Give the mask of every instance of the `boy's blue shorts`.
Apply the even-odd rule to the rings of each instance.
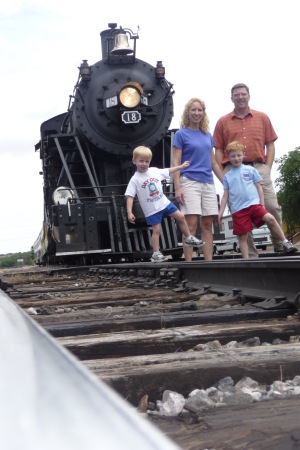
[[[175,212],[179,210],[178,209],[173,203],[170,203],[166,208],[150,216],[146,217],[147,224],[149,225],[153,225],[160,224],[163,218],[166,217]]]

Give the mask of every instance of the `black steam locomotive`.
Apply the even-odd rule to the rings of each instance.
[[[41,125],[41,138],[36,147],[40,152],[44,185],[44,219],[42,231],[33,246],[36,264],[70,263],[79,264],[100,263],[108,261],[117,262],[123,259],[130,261],[148,259],[151,255],[151,229],[147,224],[137,201],[134,205],[134,213],[137,219],[135,227],[128,222],[124,194],[127,184],[135,169],[132,163],[132,151],[138,145],[148,145],[153,151],[152,165],[162,168],[171,166],[172,132],[169,128],[173,115],[173,87],[165,78],[165,70],[160,60],[155,67],[136,58],[136,42],[139,35],[114,23],[100,33],[103,59],[90,66],[85,59],[79,68],[79,76],[69,102],[68,111],[48,120]],[[176,259],[181,257],[180,234],[173,219],[167,217],[162,224],[161,243],[162,252]],[[173,202],[172,182],[165,184],[165,193]]]

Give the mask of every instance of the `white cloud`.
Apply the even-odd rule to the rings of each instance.
[[[0,78],[2,89],[0,115],[1,130],[0,141],[0,163],[1,171],[0,188],[2,204],[0,228],[0,253],[29,250],[39,231],[42,220],[42,193],[39,154],[34,154],[34,144],[38,142],[40,124],[53,116],[65,112],[77,78],[78,67],[84,58],[92,64],[101,59],[100,33],[111,21],[136,32],[140,25],[139,39],[137,43],[137,57],[155,66],[157,60],[162,60],[166,68],[166,78],[174,84],[174,97],[175,113],[172,127],[178,127],[183,108],[187,100],[195,95],[203,98],[206,104],[212,131],[218,118],[231,110],[230,87],[237,82],[246,82],[250,87],[252,108],[264,111],[270,116],[279,138],[276,145],[278,157],[300,145],[300,138],[298,134],[300,94],[298,87],[298,0],[287,0],[284,4],[278,0],[254,0],[245,7],[239,0],[214,0],[204,2],[200,0],[190,0],[189,5],[177,4],[169,0],[163,2],[155,0],[141,8],[141,1],[133,0],[129,3],[116,0],[104,10],[102,2],[54,0],[46,2],[40,0],[8,1],[0,0],[0,56],[2,64]]]

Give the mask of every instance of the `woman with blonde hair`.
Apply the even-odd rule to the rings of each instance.
[[[213,236],[212,229],[213,217],[218,214],[217,196],[214,183],[213,172],[222,184],[223,182],[223,174],[219,166],[216,161],[213,147],[215,143],[209,129],[209,122],[204,101],[198,98],[192,98],[186,103],[182,116],[180,128],[175,134],[173,144],[173,162],[174,166],[179,166],[183,161],[190,160],[190,165],[179,172],[174,173],[174,182],[176,198],[186,219],[191,235],[196,233],[199,218],[200,216],[201,238],[205,243],[203,246],[203,252],[205,260],[212,260],[213,252]],[[183,247],[186,261],[192,261],[193,248],[187,248]]]

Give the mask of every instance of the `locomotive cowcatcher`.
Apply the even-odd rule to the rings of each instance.
[[[70,99],[67,111],[42,123],[40,130],[41,138],[35,148],[41,152],[44,198],[44,218],[42,230],[33,247],[36,264],[72,263],[77,264],[101,263],[109,260],[115,262],[122,261],[147,260],[151,255],[151,228],[147,225],[137,199],[134,204],[134,213],[136,217],[136,225],[131,225],[127,220],[125,192],[126,186],[135,169],[132,163],[132,151],[138,145],[148,145],[153,151],[152,165],[160,168],[172,166],[171,153],[173,131],[169,129],[173,114],[173,86],[165,79],[165,68],[160,60],[155,67],[136,57],[136,45],[139,35],[112,22],[101,34],[102,59],[91,66],[85,59],[79,67],[79,76]],[[181,236],[174,220],[169,217],[163,220],[160,246],[162,252],[177,259],[182,255]],[[165,185],[165,194],[174,202],[173,186],[171,181]]]

